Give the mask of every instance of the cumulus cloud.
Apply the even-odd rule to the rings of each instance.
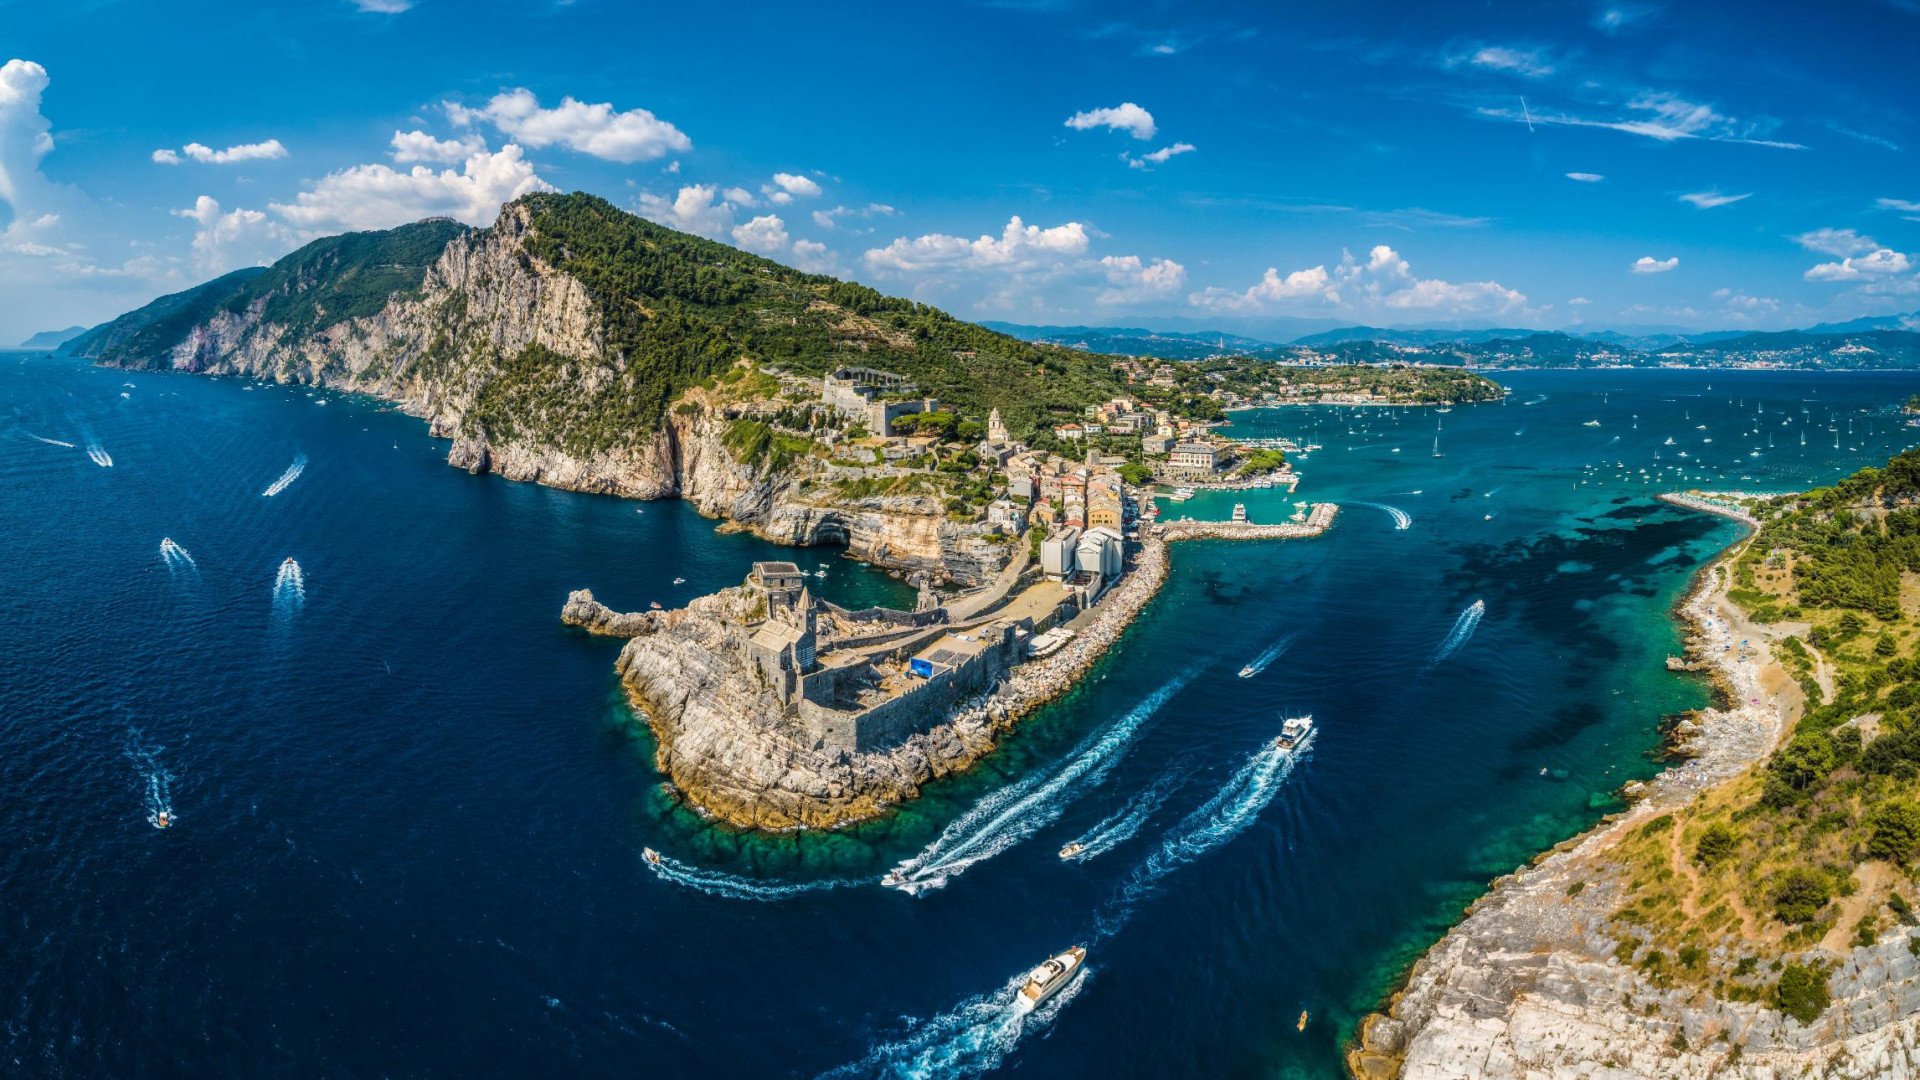
[[[1270,266],[1260,280],[1243,292],[1214,287],[1189,295],[1192,306],[1223,312],[1259,312],[1285,310],[1424,312],[1457,315],[1505,313],[1525,308],[1526,295],[1493,281],[1454,283],[1439,279],[1418,279],[1405,257],[1388,245],[1375,245],[1364,262],[1347,253],[1331,272],[1324,264],[1285,274]]]
[[[605,160],[626,163],[655,160],[675,152],[691,150],[691,140],[675,126],[643,108],[618,113],[610,103],[588,104],[566,96],[557,108],[542,108],[536,95],[526,88],[517,88],[494,96],[487,104],[474,110],[453,102],[444,103],[448,115],[456,125],[467,126],[486,121],[520,143],[538,149],[558,145]]]
[[[762,215],[732,229],[731,235],[737,244],[746,249],[764,254],[770,254],[782,250],[786,245],[789,238],[781,218],[775,215]]]
[[[1668,272],[1676,268],[1679,264],[1679,257],[1671,257],[1664,260],[1659,260],[1649,256],[1641,256],[1630,267],[1631,272],[1638,274],[1655,274]]]
[[[912,272],[946,269],[1001,269],[1032,270],[1056,261],[1083,256],[1089,248],[1089,235],[1085,226],[1075,221],[1048,228],[1028,225],[1016,214],[1009,221],[998,237],[983,235],[973,240],[944,234],[926,234],[914,239],[897,238],[885,248],[871,249],[863,255],[866,263],[875,269]]]
[[[1569,179],[1579,182],[1588,183],[1598,183],[1605,179],[1604,175],[1590,172],[1569,172],[1564,175]]]
[[[789,204],[797,197],[816,197],[822,194],[822,188],[817,182],[803,175],[781,172],[774,174],[771,182],[762,185],[761,192],[772,202],[778,204]]]
[[[186,144],[178,153],[170,149],[155,150],[150,157],[156,163],[175,165],[182,163],[183,158],[205,164],[229,164],[252,161],[284,159],[289,153],[278,139],[271,138],[261,142],[235,145],[220,151],[196,142]]]
[[[220,274],[238,266],[266,264],[293,247],[293,239],[286,228],[261,211],[239,208],[223,213],[219,201],[201,194],[192,207],[170,211],[173,215],[193,221],[198,227],[191,245],[195,268],[207,274]]]
[[[392,160],[402,164],[423,162],[443,164],[460,164],[476,153],[484,153],[487,149],[486,141],[476,133],[456,140],[441,140],[420,130],[404,133],[396,130],[390,141]]]
[[[1879,248],[1865,254],[1847,257],[1839,261],[1816,265],[1804,273],[1805,280],[1815,282],[1864,282],[1912,272],[1913,264],[1905,253],[1886,248]]]
[[[404,173],[383,164],[361,165],[327,175],[310,191],[300,192],[292,203],[274,203],[271,208],[287,223],[306,234],[388,228],[425,217],[445,215],[473,225],[491,224],[502,204],[535,191],[554,190],[534,172],[519,146],[510,144],[495,153],[480,151],[467,158],[461,170],[434,170],[421,164]]]
[[[49,121],[40,113],[41,97],[51,81],[44,67],[34,62],[15,59],[0,67],[0,200],[10,207],[16,224],[53,200],[55,190],[40,172],[40,162],[53,148]]]
[[[1838,257],[1861,255],[1878,249],[1880,245],[1870,237],[1862,235],[1851,228],[1823,228],[1794,236],[1793,240],[1807,250]]]
[[[795,267],[806,273],[831,273],[836,272],[838,260],[825,244],[808,240],[795,240],[792,246]]]
[[[1743,291],[1723,287],[1713,292],[1712,297],[1724,303],[1730,315],[1741,317],[1776,313],[1780,308],[1780,302],[1775,298],[1751,296]]]
[[[757,206],[758,201],[754,194],[738,186],[726,188],[722,194],[725,200],[738,206],[749,208]]]
[[[1710,209],[1735,203],[1751,197],[1751,193],[1732,195],[1723,194],[1717,190],[1689,193],[1679,196],[1679,200],[1701,209]]]
[[[1065,121],[1065,126],[1075,130],[1087,130],[1104,127],[1111,130],[1128,132],[1133,138],[1144,141],[1152,139],[1158,130],[1153,117],[1147,110],[1131,102],[1126,102],[1117,106],[1087,110],[1075,113]]]
[[[1131,168],[1144,169],[1150,164],[1156,165],[1163,164],[1168,160],[1177,155],[1194,152],[1196,148],[1192,143],[1177,142],[1136,158],[1126,154],[1121,155]]]
[[[1187,272],[1180,263],[1164,258],[1145,261],[1136,255],[1104,256],[1099,261],[1108,285],[1095,296],[1096,302],[1105,305],[1127,304],[1176,296],[1186,284]]]
[[[640,215],[653,221],[681,231],[714,238],[722,237],[733,224],[733,208],[726,199],[716,198],[717,188],[713,185],[688,185],[681,187],[672,200],[649,193],[640,195]]]

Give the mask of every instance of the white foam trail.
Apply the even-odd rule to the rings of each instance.
[[[1251,678],[1261,673],[1287,651],[1297,635],[1289,633],[1260,654],[1239,672],[1241,678]]]
[[[169,569],[173,571],[197,569],[197,564],[189,552],[169,538],[163,538],[160,544],[160,556]]]
[[[1613,445],[1621,441],[1621,436],[1616,435],[1610,439],[1606,445],[1609,446]]]
[[[113,467],[113,461],[110,455],[96,441],[88,444],[86,452],[91,460],[96,464],[102,467]]]
[[[158,762],[157,755],[164,751],[164,747],[147,748],[141,744],[139,731],[130,732],[126,754],[133,763],[144,784],[143,808],[146,812],[146,820],[156,828],[162,828],[159,818],[162,813],[167,815],[169,826],[178,820],[172,806],[170,784],[175,777]]]
[[[1485,601],[1477,599],[1458,616],[1451,630],[1434,657],[1432,663],[1436,664],[1450,657],[1470,639],[1485,613]]]
[[[59,447],[71,449],[76,448],[74,443],[39,436],[28,433],[30,437],[42,443]]]
[[[1029,973],[1024,970],[998,989],[969,998],[942,1014],[919,1024],[902,1039],[876,1045],[863,1060],[824,1073],[821,1078],[884,1077],[917,1080],[981,1075],[997,1068],[1028,1031],[1046,1028],[1079,993],[1088,979],[1085,966],[1072,982],[1036,1010],[1024,1014],[1015,1009],[1016,994]]]
[[[1085,740],[1054,775],[1038,775],[990,794],[946,827],[923,851],[897,865],[887,884],[913,895],[942,886],[971,866],[1013,847],[1056,820],[1079,792],[1075,788],[1097,784],[1120,758],[1146,720],[1190,682],[1195,672],[1189,670],[1154,692],[1133,709]]]
[[[1384,504],[1368,502],[1364,502],[1356,504],[1381,510],[1389,514],[1393,520],[1395,530],[1405,530],[1409,528],[1412,520],[1410,515],[1399,508]]]
[[[303,472],[308,460],[304,454],[299,454],[282,474],[262,492],[262,497],[272,497],[280,493],[300,477]]]
[[[1105,853],[1136,835],[1141,827],[1164,803],[1178,782],[1186,778],[1183,770],[1164,775],[1128,805],[1095,825],[1074,842],[1082,846],[1083,850],[1069,857],[1069,861],[1085,862]]]
[[[643,863],[659,877],[672,883],[725,898],[760,901],[778,901],[809,893],[865,883],[849,879],[839,879],[808,883],[780,883],[766,882],[691,866],[660,854],[658,863],[650,862]]]
[[[297,610],[303,607],[306,599],[303,573],[298,563],[291,559],[287,559],[281,565],[278,571],[273,591],[273,600],[275,607],[284,610]]]

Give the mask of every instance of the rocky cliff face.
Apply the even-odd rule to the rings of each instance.
[[[591,401],[623,376],[627,360],[606,355],[604,317],[580,280],[531,256],[526,243],[535,225],[526,206],[508,205],[493,228],[464,234],[447,245],[416,291],[396,293],[379,312],[314,328],[270,322],[265,298],[238,310],[218,309],[194,327],[157,362],[181,371],[246,376],[368,394],[395,402],[428,421],[432,434],[452,440],[448,463],[471,471],[568,489],[646,499],[685,497],[707,516],[722,517],[778,542],[800,545],[841,543],[862,559],[966,585],[981,584],[1006,564],[1006,549],[985,543],[981,527],[950,523],[934,499],[873,499],[846,506],[802,494],[803,470],[735,460],[722,439],[736,410],[690,389],[657,429],[621,432],[608,448],[588,451],[566,444],[537,404],[520,406],[506,425],[477,418],[491,387],[512,382],[511,359],[534,347],[565,362],[542,369],[537,401]]]

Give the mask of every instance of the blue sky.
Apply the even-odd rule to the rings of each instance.
[[[941,4],[650,6],[601,0],[313,0],[301,2],[0,2],[0,341],[103,317],[226,270],[272,259],[316,236],[445,213],[484,225],[503,201],[531,189],[587,190],[666,223],[942,306],[964,318],[1281,332],[1314,324],[1779,327],[1920,309],[1920,2],[1745,3],[1092,4],[1058,0]]]

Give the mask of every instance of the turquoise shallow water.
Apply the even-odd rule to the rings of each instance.
[[[610,667],[618,647],[557,625],[566,590],[587,584],[616,608],[675,602],[735,580],[772,546],[724,535],[677,503],[635,504],[462,475],[417,421],[354,401],[221,380],[104,372],[44,357],[0,355],[0,882],[0,1055],[20,1075],[677,1075],[958,1074],[1019,1069],[1073,1076],[1332,1076],[1351,1025],[1492,877],[1595,820],[1621,782],[1651,774],[1659,715],[1704,701],[1699,685],[1661,670],[1678,637],[1666,611],[1695,569],[1735,535],[1731,525],[1652,502],[1681,479],[1638,471],[1686,465],[1686,485],[1787,489],[1833,478],[1918,441],[1888,406],[1920,388],[1920,377],[1741,373],[1512,373],[1508,403],[1431,411],[1301,408],[1237,414],[1235,433],[1313,438],[1299,497],[1347,504],[1331,533],[1313,542],[1181,545],[1168,586],[1084,686],[1031,721],[991,761],[883,822],[834,834],[764,840],[720,832],[661,799],[646,735],[628,722]],[[1006,983],[1041,955],[1077,940],[1094,945],[1088,978],[1024,1023],[1002,1009]],[[899,584],[823,551],[798,553],[843,603],[902,599]],[[1285,714],[1308,712],[1322,731],[1291,772],[1258,754]],[[1201,496],[1175,512],[1224,518],[1237,497],[1262,521],[1292,512],[1284,493]],[[951,871],[917,900],[873,883],[908,859]],[[1062,864],[1054,850],[1085,835],[1098,857]],[[637,856],[650,844],[682,868],[656,875]],[[306,466],[273,497],[261,495],[303,455]],[[1259,676],[1234,673],[1285,642]],[[178,817],[165,832],[147,822],[161,803]],[[292,556],[305,588],[275,583]],[[167,536],[193,559],[161,557]]]

